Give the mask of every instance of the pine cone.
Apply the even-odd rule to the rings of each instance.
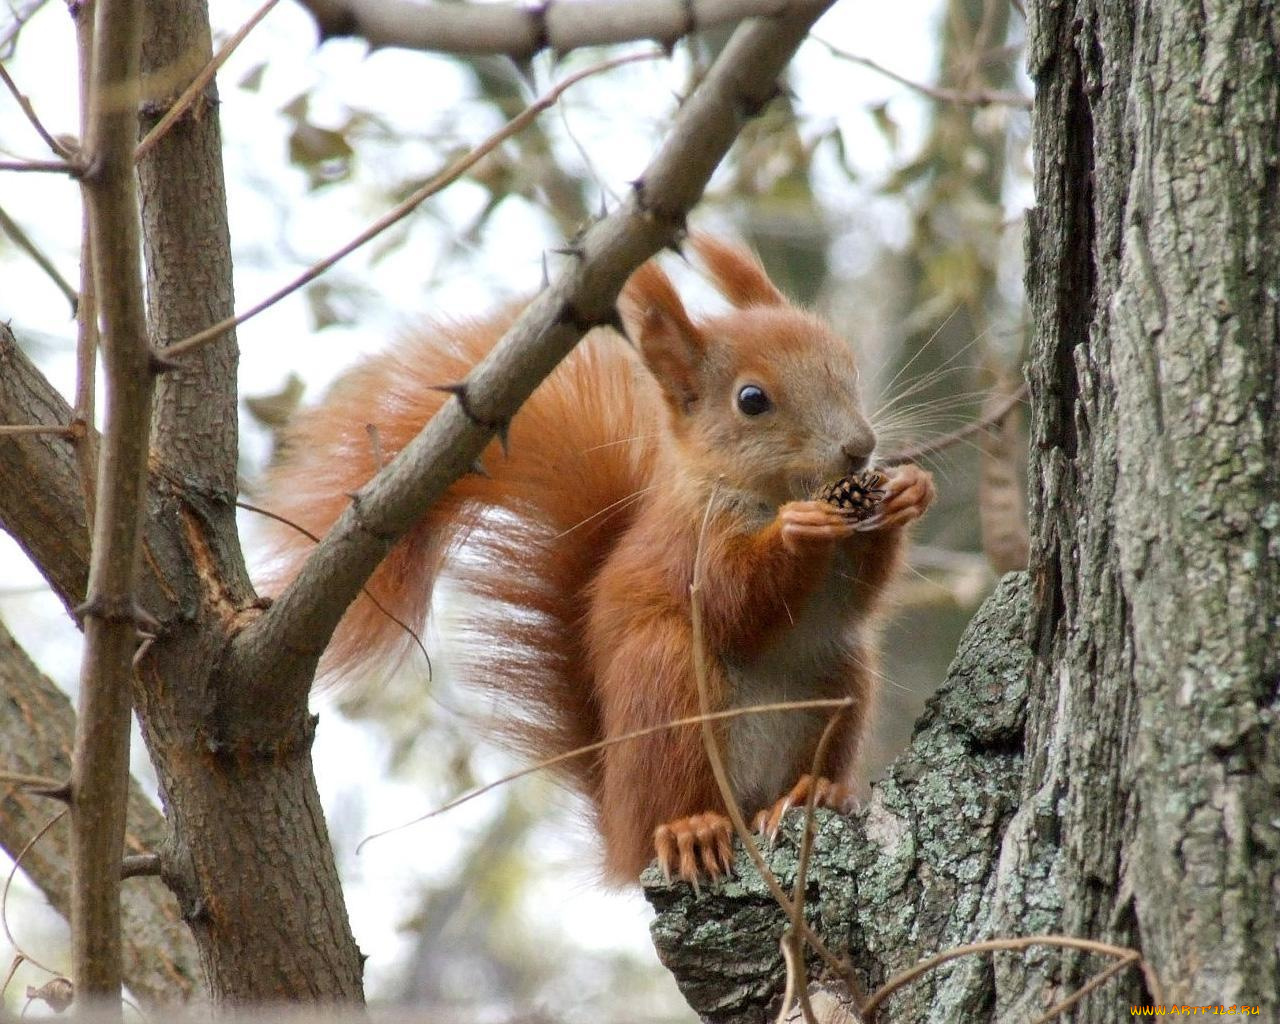
[[[885,495],[886,478],[882,473],[867,469],[843,478],[823,487],[818,495],[818,499],[834,505],[852,518],[859,521],[871,518],[876,512]]]

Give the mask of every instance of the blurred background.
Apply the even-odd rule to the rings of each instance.
[[[862,354],[867,400],[888,455],[972,424],[1019,384],[1022,358],[1021,215],[1030,202],[1029,85],[1020,67],[1024,24],[1019,0],[905,0],[878,7],[844,0],[821,21],[791,67],[786,95],[746,129],[692,219],[695,226],[750,242],[786,292],[823,312]],[[466,603],[443,594],[425,636],[436,671],[412,662],[332,696],[320,694],[316,766],[372,1000],[430,1005],[434,1020],[687,1021],[693,1018],[650,948],[644,900],[598,887],[592,840],[573,799],[536,774],[424,823],[407,824],[451,798],[520,766],[473,729],[477,698],[450,671],[450,637]],[[240,327],[243,491],[250,502],[279,424],[362,357],[430,317],[473,315],[538,288],[544,256],[604,206],[613,208],[663,137],[674,111],[728,36],[712,33],[679,43],[671,58],[628,65],[585,81],[456,184],[313,283]],[[648,44],[537,57],[529,66],[369,48],[355,40],[318,41],[308,13],[284,1],[247,37],[218,76],[239,309],[255,302],[337,248],[568,73]],[[938,475],[939,502],[922,525],[885,642],[884,691],[867,767],[873,778],[909,738],[912,721],[944,675],[960,631],[997,576],[1025,560],[1020,408],[998,429],[981,431],[921,460]],[[76,186],[54,175],[0,174],[0,316],[60,389],[73,393],[75,325],[61,284],[77,280],[81,213]],[[75,42],[65,3],[15,0],[0,12],[0,59],[53,134],[76,132]],[[16,546],[0,534],[0,618],[51,677],[74,691],[80,636]],[[6,901],[8,929],[21,948],[59,969],[66,966],[66,928],[18,871]],[[0,149],[8,160],[45,155],[12,96],[0,92]],[[224,0],[214,7],[215,47],[253,14],[254,4]],[[24,963],[5,989],[3,1005],[17,1010],[48,975]],[[712,301],[671,257],[672,270],[698,301]],[[135,742],[135,776],[151,785],[145,751]],[[0,972],[7,973],[16,949],[0,936]],[[251,552],[260,525],[242,516]]]

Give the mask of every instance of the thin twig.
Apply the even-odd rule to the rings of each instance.
[[[61,143],[48,132],[38,117],[28,97],[20,91],[2,63],[0,63],[0,78],[8,88],[15,98],[23,112],[37,133],[55,154],[69,161],[73,159],[74,155],[70,149]]]
[[[893,466],[920,460],[966,440],[972,435],[998,425],[1016,406],[1025,401],[1029,393],[1029,386],[1024,382],[1019,388],[998,405],[987,415],[948,434],[910,447],[878,460],[879,465]]]
[[[403,630],[414,642],[426,662],[428,683],[432,681],[433,669],[431,658],[419,633],[403,620],[390,611],[365,585],[361,591],[378,610],[383,615]],[[284,525],[302,534],[315,543],[320,543],[320,538],[310,530],[282,515],[241,500],[236,500],[236,506]]]
[[[18,425],[0,425],[0,437],[7,436],[52,435],[74,437],[78,431],[72,426],[32,424],[20,424]]]
[[[220,68],[258,23],[274,8],[279,0],[268,0],[225,42],[218,52],[199,72],[170,108],[141,141],[134,152],[134,163],[139,163],[163,137],[196,100],[213,79]]]
[[[17,941],[10,929],[7,918],[8,898],[13,879],[26,855],[44,836],[49,830],[67,815],[68,809],[63,808],[31,837],[14,858],[0,895],[0,925],[8,942],[25,960],[53,975],[60,973],[30,956]]]
[[[815,748],[811,763],[809,777],[811,781],[805,804],[803,825],[795,884],[793,888],[791,922],[782,939],[782,946],[788,974],[786,989],[778,1018],[780,1024],[790,1009],[791,997],[785,993],[795,993],[799,1001],[802,1015],[808,1024],[814,1024],[814,1016],[808,993],[808,978],[804,960],[803,936],[799,926],[804,922],[804,906],[807,876],[813,841],[818,788],[817,784],[831,739],[847,708],[841,707],[830,716]],[[857,1001],[860,994],[851,993]]]
[[[871,59],[850,52],[822,38],[814,36],[814,40],[822,45],[836,57],[867,68],[927,97],[940,102],[979,107],[1001,105],[1028,110],[1032,109],[1032,99],[1018,93],[984,88],[962,90],[932,86],[917,82],[899,74]]]
[[[923,975],[952,960],[970,955],[998,951],[1020,951],[1036,946],[1047,946],[1082,950],[1126,960],[1136,955],[1146,977],[1149,990],[1158,1003],[1163,1003],[1163,990],[1153,972],[1137,950],[1092,940],[1052,934],[1047,934],[1018,938],[996,939],[954,947],[927,958],[896,974],[873,993],[861,1009],[867,1024],[872,1024],[875,1014],[882,1003],[897,990],[910,984]]]
[[[0,164],[0,171],[47,173],[63,173],[76,177],[80,176],[82,169],[79,165],[65,160],[2,160]]]
[[[335,264],[401,220],[427,199],[444,189],[505,141],[525,128],[544,111],[555,104],[567,89],[587,78],[622,65],[664,56],[659,50],[617,58],[600,63],[570,76],[541,97],[474,149],[451,163],[344,246],[312,266],[296,279],[244,312],[225,319],[164,349],[164,356],[171,359],[182,356],[257,315],[318,277]]]
[[[1047,1024],[1075,1005],[1090,993],[1121,972],[1136,964],[1141,964],[1142,958],[1135,951],[1132,956],[1118,960],[1099,973],[1069,996],[1057,1003],[1044,1014],[1036,1019],[1032,1024]]]
[[[45,4],[48,0],[35,0],[24,8],[17,6],[10,0],[8,5],[11,18],[10,23],[5,32],[0,38],[0,60],[7,60],[12,56],[18,35],[28,22]]]
[[[842,707],[851,703],[848,698],[769,703],[686,717],[639,729],[580,747],[540,761],[468,792],[425,814],[389,829],[367,835],[356,848],[357,853],[369,842],[450,811],[495,789],[534,773],[607,748],[617,744],[633,741],[665,730],[698,725],[705,720],[713,721],[733,718],[746,715]]]
[[[0,206],[0,227],[19,247],[23,249],[46,274],[64,295],[70,304],[74,316],[78,302],[77,293],[63,277],[53,263],[34,243],[18,224]]]
[[[56,792],[66,788],[66,782],[43,776],[5,771],[0,771],[0,784],[8,783],[16,785],[22,789],[36,792],[36,795],[44,795],[38,791]]]

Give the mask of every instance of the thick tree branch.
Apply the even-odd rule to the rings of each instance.
[[[0,437],[0,478],[6,482],[0,490],[0,526],[18,542],[69,610],[83,602],[87,583],[90,545],[84,502],[73,451],[62,431],[72,420],[75,412],[21,350],[7,325],[0,324],[0,423],[45,426],[50,431]]]
[[[812,24],[830,3],[814,0],[785,18],[755,20],[739,28],[705,79],[681,109],[669,137],[617,212],[593,226],[575,246],[562,273],[536,297],[491,354],[476,367],[457,395],[356,498],[272,608],[239,636],[233,647],[231,677],[254,682],[226,696],[233,719],[255,720],[304,703],[317,659],[345,609],[383,556],[452,482],[467,471],[495,434],[505,438],[506,425],[524,400],[588,329],[616,321],[616,297],[626,279],[644,260],[677,238],[716,165],[731,145],[744,119],[760,110],[776,92],[776,80]]]
[[[811,5],[805,0],[556,0],[540,4],[509,3],[487,4],[416,3],[410,0],[301,0],[314,17],[322,37],[359,36],[375,47],[391,46],[468,55],[503,54],[523,60],[548,47],[559,55],[581,47],[649,39],[668,45],[697,30],[756,17],[802,13]]]
[[[131,154],[137,163],[145,243],[147,312],[153,346],[164,359],[169,345],[204,325],[221,320],[233,311],[232,275],[219,117],[200,114],[198,107],[163,133],[148,132],[149,142]],[[154,461],[164,475],[210,498],[220,542],[214,546],[229,553],[220,573],[246,578],[239,554],[234,518],[238,443],[237,342],[234,330],[227,330],[197,353],[168,369],[156,382],[153,447]],[[197,80],[210,66],[212,43],[205,4],[181,0],[152,0],[145,5],[141,64],[144,81],[159,83],[165,91],[143,96],[140,128],[160,127],[188,79]],[[201,94],[203,104],[217,104],[216,86],[211,81]]]
[[[101,304],[103,351],[107,396],[87,601],[84,606],[85,638],[72,772],[73,881],[71,911],[74,978],[77,1000],[117,1005],[121,984],[120,881],[127,795],[132,669],[138,621],[138,580],[153,383],[142,292],[139,231],[132,154],[139,94],[142,9],[141,0],[104,0],[96,10],[85,190],[92,230],[96,284]]]
[[[0,748],[0,767],[25,774],[62,779],[70,776],[75,716],[69,700],[48,677],[43,676],[4,627],[0,624]],[[195,945],[170,891],[158,881],[135,881],[122,894],[124,983],[145,1005],[158,1006],[191,999],[199,989],[200,970]],[[71,882],[69,832],[58,826],[25,854],[21,868],[59,914],[69,916]],[[47,797],[0,785],[0,845],[14,857],[57,807]],[[169,833],[166,823],[136,783],[129,783],[128,818],[123,849],[128,856],[165,848]]]

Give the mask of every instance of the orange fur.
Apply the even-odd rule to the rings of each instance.
[[[536,758],[697,713],[689,589],[698,552],[704,565],[702,599],[713,706],[723,708],[779,700],[852,695],[857,703],[824,767],[837,782],[849,777],[875,692],[874,654],[868,637],[879,597],[902,559],[902,524],[921,513],[933,496],[928,476],[913,468],[886,504],[892,526],[856,534],[838,514],[807,499],[817,485],[865,462],[875,441],[857,398],[853,353],[817,318],[787,304],[751,255],[724,243],[695,237],[695,248],[734,309],[721,316],[693,320],[663,271],[650,262],[630,280],[620,303],[635,350],[610,331],[594,331],[536,391],[511,423],[509,457],[493,446],[483,460],[490,475],[460,479],[386,559],[368,585],[387,610],[410,623],[423,621],[437,576],[444,571],[479,601],[468,624],[464,674],[496,694],[512,711],[510,738]],[[512,319],[510,312],[489,320],[415,335],[358,368],[289,431],[287,459],[269,475],[267,506],[320,535],[332,525],[353,493],[376,471],[375,451],[394,456],[449,397],[431,386],[463,379]],[[696,726],[664,731],[570,762],[569,775],[595,806],[611,879],[631,880],[653,856],[655,829],[665,825],[664,860],[679,836],[709,865],[723,854],[723,834],[712,827],[723,808]],[[785,797],[808,766],[826,715],[803,711],[738,718],[717,725],[738,798],[748,817]],[[339,673],[406,646],[401,629],[363,597],[350,608],[325,658],[325,670]],[[266,590],[282,587],[304,560],[312,542],[281,528],[279,568]],[[737,401],[747,385],[765,391],[772,405],[762,414],[748,415]]]

